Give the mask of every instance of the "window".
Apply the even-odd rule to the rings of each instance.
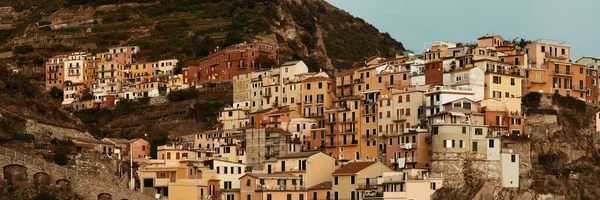
[[[515,83],[515,79],[513,78],[511,78],[510,82],[511,80],[511,86],[513,86],[517,83]]]
[[[541,46],[541,52],[545,52],[545,46]]]
[[[287,200],[292,200],[292,194],[287,194]]]
[[[355,176],[351,176],[350,178],[351,178],[350,182],[352,182],[349,184],[355,184]]]
[[[309,83],[307,84],[306,85],[306,89],[309,90],[311,89],[311,84]]]
[[[496,84],[501,84],[501,77],[499,76],[493,76],[493,83]]]
[[[267,194],[267,200],[272,200],[272,194]]]
[[[338,185],[338,178],[336,175],[334,178],[334,185]]]
[[[483,129],[481,128],[475,128],[475,135],[482,135],[483,133]]]
[[[322,87],[322,82],[319,82],[318,84],[318,88],[321,89]]]
[[[382,83],[382,77],[380,75],[378,78],[378,83]]]
[[[299,200],[304,200],[304,194],[299,194]]]
[[[502,91],[493,91],[493,98],[501,98],[502,97],[501,92]]]
[[[150,178],[146,178],[144,179],[143,180],[143,186],[146,187],[154,187],[154,179]]]
[[[251,200],[251,196],[252,195],[248,194],[246,200]]]
[[[438,127],[436,126],[432,128],[432,133],[433,135],[437,135],[438,133]]]
[[[515,163],[516,161],[516,155],[511,155],[511,162]]]
[[[246,181],[246,186],[251,186],[251,181],[252,180],[248,179]]]
[[[477,148],[478,142],[472,142],[472,151],[477,152],[478,146]]]
[[[491,139],[489,141],[489,148],[494,148],[495,144],[494,146],[494,141],[495,140]]]
[[[464,140],[460,140],[459,142],[459,146],[460,148],[464,148],[463,141]]]
[[[431,190],[436,190],[436,183],[435,182],[431,182],[430,186],[431,184]]]

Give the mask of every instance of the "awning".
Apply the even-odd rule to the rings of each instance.
[[[464,118],[465,114],[464,113],[458,112],[450,112],[451,115],[456,116],[463,116]]]

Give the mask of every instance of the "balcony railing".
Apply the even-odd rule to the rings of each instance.
[[[403,143],[402,145],[401,143],[401,148],[407,150],[414,149],[418,148],[417,147],[416,143]]]
[[[297,191],[306,190],[306,187],[303,185],[257,185],[256,190],[259,191]]]
[[[340,142],[340,146],[356,145],[358,144],[358,140],[352,140],[350,141],[344,141]]]
[[[404,121],[406,120],[406,116],[404,115],[396,115],[398,116],[393,116],[393,118],[392,118],[394,122],[399,122]]]
[[[571,87],[571,89],[581,91],[587,91],[587,88],[585,86],[581,85],[575,85]]]

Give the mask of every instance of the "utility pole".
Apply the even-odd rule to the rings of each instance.
[[[129,185],[131,190],[134,190],[135,188],[135,182],[133,174],[133,168],[132,146],[132,142],[130,142],[129,145],[129,149],[128,153],[130,158],[130,181]]]

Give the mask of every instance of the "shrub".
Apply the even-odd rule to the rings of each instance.
[[[167,95],[168,100],[171,101],[183,101],[197,98],[199,94],[197,90],[193,88],[189,88],[189,89],[174,91],[173,91]]]
[[[552,98],[554,103],[559,105],[559,106],[563,108],[567,108],[577,112],[585,112],[587,106],[585,102],[573,97],[569,96],[562,96],[558,94],[554,94]]]
[[[566,167],[567,158],[566,154],[563,152],[558,152],[556,153],[542,153],[538,155],[538,163],[541,167],[550,172],[556,176],[565,176],[568,170],[566,170],[565,165]]]
[[[255,61],[259,68],[266,69],[273,67],[276,65],[276,61],[273,59],[272,59],[265,55],[261,55],[257,57]]]
[[[541,98],[542,96],[540,93],[536,92],[532,92],[523,96],[521,100],[523,105],[528,108],[535,108],[539,107]]]
[[[30,45],[20,45],[22,46],[18,46],[14,47],[13,52],[16,54],[26,54],[34,51],[34,48]]]
[[[60,152],[56,152],[54,156],[54,162],[59,165],[64,165],[68,164],[69,159],[67,155],[68,154],[62,151],[58,151]]]
[[[62,99],[64,93],[63,90],[60,89],[56,87],[52,87],[50,91],[50,96],[55,99]]]

